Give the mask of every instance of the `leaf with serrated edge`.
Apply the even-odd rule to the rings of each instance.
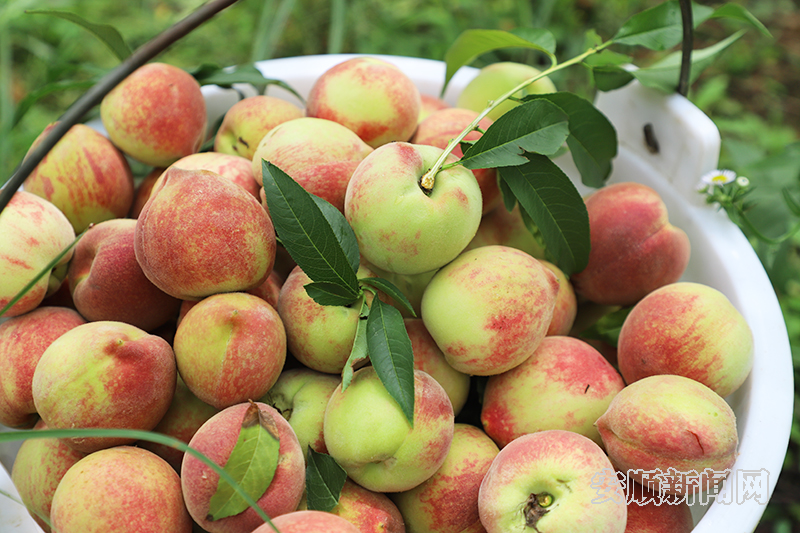
[[[244,415],[238,439],[226,463],[224,468],[246,493],[256,500],[267,490],[275,474],[280,456],[279,450],[280,444],[277,426],[270,413],[261,409],[252,400]],[[210,498],[208,519],[213,521],[241,513],[249,507],[246,501],[237,494],[232,486],[220,478],[215,494]]]
[[[583,200],[574,185],[558,166],[545,156],[531,153],[529,163],[519,166],[500,169],[500,176],[519,203],[540,230],[548,251],[554,258],[557,265],[567,275],[584,269],[587,264],[590,246],[588,214]]]
[[[550,101],[564,111],[569,116],[569,134],[567,141],[573,159],[585,185],[592,187],[600,187],[608,177],[611,170],[611,162],[617,153],[617,139],[616,130],[606,116],[601,112],[589,101],[575,94],[564,91],[556,93],[537,95],[529,95],[526,100],[544,99]]]
[[[390,395],[396,400],[409,423],[413,426],[414,402],[414,361],[411,343],[401,313],[395,308],[377,298],[373,298],[367,323],[367,342],[370,360],[379,378]]]
[[[55,16],[69,21],[81,26],[93,34],[104,43],[119,60],[123,61],[131,55],[132,51],[122,37],[118,30],[112,26],[105,24],[98,24],[92,23],[73,13],[54,10],[27,10],[26,14],[41,14]]]
[[[217,85],[221,87],[230,87],[234,84],[239,83],[244,83],[256,86],[269,85],[276,85],[290,92],[302,102],[304,102],[302,95],[284,81],[265,77],[255,65],[251,63],[238,65],[232,68],[228,67],[221,67],[217,65],[206,63],[195,69],[190,72],[201,85]]]
[[[485,132],[463,155],[459,162],[468,169],[495,168],[506,166],[513,166],[526,163],[525,153],[530,152],[551,155],[561,147],[569,135],[568,115],[557,106],[545,100],[534,100],[515,107],[498,118]]]
[[[309,447],[307,456],[306,483],[307,509],[329,512],[338,504],[342,489],[347,478],[346,471],[330,455],[318,452]]]
[[[350,354],[346,362],[342,372],[342,391],[346,390],[350,383],[354,372],[354,368],[368,359],[367,330],[367,325],[370,309],[366,297],[366,292],[361,296],[361,303],[355,338]]]
[[[346,256],[352,270],[357,273],[360,265],[360,254],[355,233],[343,214],[334,206],[329,202],[315,195],[308,193],[317,205],[333,230]]]
[[[263,164],[263,185],[271,218],[281,242],[294,260],[312,281],[332,283],[348,291],[354,302],[360,293],[356,272],[353,268],[350,254],[345,250],[358,249],[356,242],[339,242],[343,238],[348,238],[345,233],[336,231],[328,221],[327,214],[319,206],[318,202],[294,180],[279,168],[264,159]]]
[[[681,43],[683,36],[683,27],[680,6],[678,0],[670,0],[636,14],[623,24],[611,40],[616,44],[639,45],[654,50],[666,50]],[[695,27],[710,17],[714,11],[712,8],[692,3],[692,10],[693,26]]]
[[[540,30],[529,28],[528,31],[515,33],[498,30],[472,29],[462,32],[448,49],[445,55],[446,70],[445,79],[442,90],[443,95],[450,80],[461,67],[467,65],[481,54],[494,50],[511,47],[520,48],[528,48],[538,50],[548,55],[554,61],[555,40],[548,30]]]
[[[317,304],[327,306],[347,306],[353,303],[355,300],[347,289],[343,289],[340,285],[324,282],[313,282],[303,286],[309,297],[313,299]]]
[[[416,317],[416,314],[411,303],[403,293],[390,281],[379,277],[368,277],[359,279],[360,282],[378,289],[391,298],[398,304],[402,306],[404,310],[414,317]]]
[[[750,12],[743,6],[737,4],[729,3],[716,9],[710,18],[728,18],[746,23],[758,30],[763,36],[772,38],[772,36],[769,30]]]

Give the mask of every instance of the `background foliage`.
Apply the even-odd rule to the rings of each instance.
[[[159,59],[190,70],[209,60],[219,65],[234,65],[267,58],[334,52],[377,53],[442,59],[448,46],[466,28],[509,29],[519,26],[547,27],[557,38],[559,58],[569,58],[580,52],[586,30],[593,28],[606,39],[632,14],[661,2],[651,0],[392,0],[242,0],[168,50]],[[720,166],[747,176],[755,187],[751,219],[765,234],[778,236],[791,226],[792,219],[779,194],[784,186],[800,196],[800,0],[737,0],[757,16],[773,32],[773,41],[751,31],[735,44],[693,86],[689,97],[717,123],[723,138]],[[55,9],[73,12],[92,22],[114,25],[134,49],[202,4],[204,0],[3,0],[0,4],[0,185],[8,179],[35,137],[83,92],[77,89],[54,92],[40,101],[14,126],[14,110],[28,94],[51,83],[92,80],[117,64],[113,54],[83,29],[67,21],[24,12],[30,9]],[[800,366],[800,238],[796,237],[777,247],[752,241],[769,274],[782,305],[792,344],[796,383]],[[783,533],[800,529],[800,418],[796,417],[789,450],[777,490],[757,531]],[[591,97],[586,73],[575,67],[553,77],[558,87]],[[705,23],[696,37],[696,47],[705,47],[731,33],[722,23]],[[530,52],[510,52],[482,57],[475,66],[501,58],[534,63],[539,59]],[[637,57],[640,65],[656,59],[655,55]]]

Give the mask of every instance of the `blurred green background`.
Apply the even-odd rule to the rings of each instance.
[[[608,39],[629,16],[661,2],[650,0],[305,0],[241,0],[166,51],[159,59],[189,69],[211,62],[221,66],[241,64],[267,58],[335,52],[376,53],[442,59],[448,46],[464,30],[474,28],[512,29],[518,26],[546,27],[557,37],[559,58],[568,59],[582,50],[585,31],[592,28]],[[780,198],[783,187],[800,196],[800,0],[738,0],[767,26],[774,38],[768,39],[751,30],[728,50],[692,87],[689,97],[717,123],[723,138],[720,166],[747,176],[755,187],[751,219],[766,235],[781,235],[796,221]],[[25,13],[33,8],[70,11],[91,22],[111,24],[134,49],[200,6],[204,0],[1,0],[0,5],[0,185],[8,179],[35,137],[81,95],[84,89],[55,91],[39,101],[15,126],[13,119],[15,108],[27,95],[54,82],[88,82],[117,65],[115,56],[84,29],[72,23],[46,15]],[[751,240],[763,262],[781,302],[792,344],[796,383],[800,366],[800,238],[795,237],[776,247]],[[800,529],[800,423],[795,419],[791,443],[775,494],[757,531],[786,533]],[[592,97],[587,73],[577,66],[553,77],[558,87]],[[696,47],[705,47],[739,29],[736,24],[714,21],[702,24],[696,33]],[[535,58],[512,51],[482,57],[474,65],[500,59],[535,62]],[[628,49],[642,66],[655,59],[654,54]]]

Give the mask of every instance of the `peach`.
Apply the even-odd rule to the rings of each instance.
[[[280,457],[273,479],[264,493],[253,498],[264,512],[271,518],[294,511],[300,503],[305,486],[305,461],[298,441],[289,423],[274,409],[268,405],[256,402],[256,406],[276,424],[280,444],[279,451]],[[195,456],[186,453],[181,468],[181,483],[187,509],[199,526],[210,533],[250,533],[264,522],[251,507],[236,515],[213,520],[209,520],[209,502],[217,490],[219,475]],[[221,466],[225,466],[238,439],[244,417],[251,403],[242,403],[227,408],[212,417],[200,427],[190,441],[190,446]]]
[[[625,533],[689,533],[694,529],[694,524],[690,506],[686,501],[679,498],[655,493],[628,478],[626,480],[627,522]]]
[[[325,409],[332,393],[341,382],[340,377],[302,367],[284,370],[269,391],[259,401],[272,406],[289,422],[297,437],[305,457],[307,457],[309,447],[320,453],[327,453],[324,441],[323,426]]]
[[[216,414],[219,410],[197,398],[186,385],[182,378],[178,375],[175,391],[170,405],[167,411],[152,431],[156,433],[167,435],[182,441],[188,444],[196,431],[209,419]],[[145,440],[137,442],[137,446],[152,451],[168,462],[179,473],[184,454],[183,450],[155,442]]]
[[[605,453],[594,441],[575,432],[562,430],[546,430],[521,436],[511,442],[497,454],[483,479],[479,492],[478,504],[480,520],[488,533],[531,530],[536,531],[584,531],[598,533],[623,533],[626,527],[627,511],[622,489],[614,473],[612,465]],[[611,478],[598,488],[595,479],[596,473],[610,471]],[[620,497],[597,502],[599,490],[605,493],[614,493]]]
[[[157,167],[166,167],[181,157],[197,152],[203,144],[207,126],[207,113],[205,101],[198,82],[187,72],[177,67],[163,63],[153,62],[140,67],[109,92],[103,99],[100,106],[101,120],[112,142],[122,151],[140,162]]]
[[[485,246],[465,252],[436,273],[424,292],[421,305],[421,317],[426,327],[452,367],[464,373],[474,375],[492,375],[502,373],[522,363],[536,348],[544,337],[551,321],[559,286],[555,274],[530,255],[513,248],[501,246]]]
[[[274,518],[272,525],[264,524],[251,533],[274,533],[276,529],[282,533],[358,533],[363,531],[347,520],[334,514],[321,511],[307,510],[299,510]]]
[[[406,529],[402,515],[395,504],[387,494],[371,491],[362,487],[351,480],[346,479],[339,496],[338,504],[334,507],[329,512],[346,520],[357,527],[361,533],[405,533]],[[307,510],[307,502],[303,500],[297,510]]]
[[[244,98],[236,103],[227,110],[214,139],[214,151],[239,156],[251,161],[261,140],[272,129],[282,123],[304,116],[304,110],[292,103],[276,97],[265,95],[256,95]]]
[[[478,117],[478,112],[467,109],[450,107],[433,112],[419,124],[411,142],[415,144],[423,144],[430,145],[445,149],[451,140],[457,136]],[[472,169],[480,187],[483,200],[482,214],[490,212],[500,205],[502,201],[498,182],[497,169]],[[483,135],[480,131],[474,130],[465,137],[464,141],[475,141]],[[479,129],[486,130],[494,121],[485,116],[478,124]],[[461,158],[463,154],[460,144],[452,152],[456,157]]]
[[[61,440],[56,438],[31,438],[22,442],[16,455],[11,472],[11,478],[20,495],[21,500],[38,525],[47,533],[51,531],[45,520],[50,521],[50,513],[53,496],[60,481],[69,468],[86,455],[77,451]],[[48,428],[40,419],[33,428],[39,430]]]
[[[207,170],[212,171],[230,180],[249,192],[258,200],[260,187],[253,174],[251,160],[241,156],[216,152],[203,152],[185,156],[174,162],[170,167],[175,167],[187,170]]]
[[[540,260],[544,265],[556,275],[559,283],[559,287],[552,319],[546,335],[568,335],[572,328],[577,315],[578,306],[577,297],[571,283],[563,271],[556,265],[548,261]]]
[[[622,378],[604,357],[587,343],[579,339],[563,336],[546,336],[532,355],[516,367],[504,373],[489,377],[482,400],[481,420],[486,433],[502,448],[514,439],[524,434],[550,429],[559,429],[573,431],[590,438],[600,446],[602,442],[594,423],[607,409],[612,399],[625,387]]]
[[[75,231],[66,216],[50,202],[29,192],[19,191],[14,194],[6,207],[0,214],[0,279],[4,280],[0,288],[0,311],[4,308],[53,260],[75,240]],[[71,248],[52,270],[43,276],[12,306],[1,316],[8,318],[23,314],[36,308],[46,296],[54,293],[61,285],[66,274],[67,265],[74,252]]]
[[[32,392],[32,380],[35,369],[42,355],[52,342],[66,332],[86,322],[84,318],[71,308],[49,307],[37,308],[23,315],[17,316],[0,323],[0,368],[4,369],[0,377],[0,423],[11,428],[28,428],[33,426],[38,418]]]
[[[165,340],[133,326],[119,322],[102,321],[87,323],[74,327],[52,342],[42,355],[33,374],[32,389],[36,411],[51,429],[79,428],[116,428],[150,430],[156,426],[168,409],[174,393],[177,374],[173,350]],[[132,439],[117,437],[75,437],[66,440],[74,449],[87,453],[118,445],[131,443]]]
[[[157,180],[163,173],[165,169],[164,168],[156,167],[147,174],[144,178],[139,181],[134,190],[134,199],[129,214],[129,218],[137,219],[140,213],[151,194]]]
[[[135,531],[143,533],[161,533],[165,532],[188,533],[192,531],[192,521],[184,505],[179,477],[175,471],[161,458],[149,451],[130,446],[117,446],[90,454],[78,461],[64,474],[52,498],[51,517],[53,530],[62,533],[96,533],[114,531]]]
[[[688,477],[692,473],[701,474],[707,469],[717,472],[732,468],[737,453],[738,439],[735,414],[723,398],[701,383],[686,377],[674,375],[657,375],[644,378],[628,385],[615,396],[605,413],[597,419],[596,424],[608,455],[615,467],[639,483],[643,483],[643,476],[658,469],[666,475],[672,471],[677,475],[668,483],[654,480],[654,490],[668,494],[693,494],[705,488]]]
[[[393,141],[409,141],[417,126],[421,104],[420,92],[409,77],[393,64],[376,57],[356,57],[333,66],[321,75],[311,88],[306,105],[306,116],[322,118],[338,122],[354,132],[369,145],[374,148]]]
[[[119,218],[101,222],[89,229],[76,246],[68,272],[68,280],[75,308],[89,321],[115,321],[128,323],[146,331],[151,331],[174,319],[177,315],[181,301],[158,288],[146,277],[135,257],[134,236],[137,223],[134,219]]]
[[[343,212],[346,189],[353,172],[359,164],[373,149],[351,130],[339,123],[321,118],[305,117],[288,121],[276,127],[266,134],[256,148],[252,160],[252,172],[259,184],[263,184],[262,165],[263,160],[269,161],[289,175],[307,191],[324,199]]]
[[[659,374],[677,374],[699,381],[724,398],[738,389],[750,373],[753,364],[754,344],[752,333],[745,319],[722,292],[706,285],[688,282],[677,282],[653,291],[635,305],[626,318],[620,331],[617,355],[620,372],[628,384],[648,376]]]
[[[426,118],[432,113],[441,109],[445,109],[451,107],[448,102],[436,96],[424,93],[420,93],[421,103],[420,112],[418,122],[422,122]]]
[[[521,213],[518,203],[510,212],[502,206],[483,215],[475,235],[465,248],[468,250],[489,245],[503,245],[521,250],[539,259],[544,259],[545,251],[543,246],[527,227]]]
[[[408,491],[392,494],[391,497],[398,507],[405,521],[406,528],[409,533],[433,531],[444,533],[480,532],[484,530],[480,522],[478,508],[478,497],[481,483],[492,462],[499,451],[497,445],[480,429],[472,425],[456,423],[451,446],[444,462],[434,475],[420,485]]]
[[[220,293],[203,299],[189,310],[178,325],[173,344],[178,371],[188,387],[199,399],[218,409],[223,408],[263,396],[277,380],[286,359],[286,336],[282,320],[275,309],[261,298],[245,293]]]
[[[632,305],[652,291],[662,286],[678,281],[686,268],[690,254],[690,243],[685,231],[670,224],[665,204],[656,191],[644,185],[631,182],[624,182],[605,186],[586,197],[585,202],[589,217],[591,250],[586,268],[570,277],[577,295],[599,304],[627,306]]]
[[[165,172],[159,187],[155,189],[137,220],[134,247],[137,260],[146,276],[164,292],[182,300],[195,300],[220,292],[246,291],[262,284],[270,274],[275,260],[276,236],[271,219],[259,202],[249,192],[212,171],[171,168]]]
[[[460,165],[438,172],[432,189],[427,191],[421,187],[420,181],[444,151],[432,146],[395,142],[380,147],[367,156],[356,169],[348,185],[345,201],[345,215],[357,238],[360,251],[365,260],[381,269],[406,275],[420,274],[438,269],[455,258],[473,238],[480,222],[482,206],[481,192],[473,173]],[[457,160],[451,153],[448,162]]]
[[[428,373],[414,370],[414,400],[413,427],[394,398],[390,396],[373,367],[369,366],[355,372],[347,389],[343,391],[341,385],[333,392],[326,409],[324,420],[324,439],[329,453],[356,483],[374,492],[396,492],[409,490],[432,476],[444,461],[453,438],[454,420],[452,406],[443,388]]]
[[[405,318],[404,323],[411,343],[414,359],[414,365],[415,369],[424,371],[433,377],[446,391],[453,407],[454,414],[457,416],[466,403],[470,387],[470,376],[454,369],[447,361],[444,355],[433,339],[420,318]]]
[[[134,200],[134,185],[132,172],[125,157],[105,136],[88,126],[81,124],[73,125],[37,166],[23,184],[25,190],[49,200],[64,213],[78,234],[92,224],[111,219],[125,217],[128,213]],[[39,146],[56,124],[50,124],[37,138],[32,145],[28,153]]]

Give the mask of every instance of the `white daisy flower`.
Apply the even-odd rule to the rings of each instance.
[[[711,186],[720,186],[733,182],[737,176],[735,172],[731,170],[721,170],[717,169],[706,173],[700,179],[701,183]]]

